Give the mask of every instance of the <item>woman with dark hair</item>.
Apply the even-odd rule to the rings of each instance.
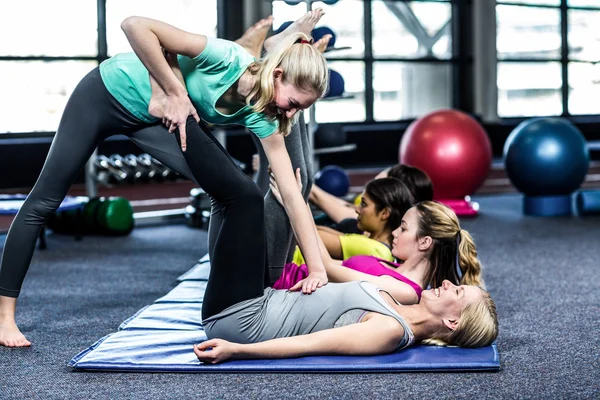
[[[402,304],[411,304],[419,302],[423,288],[439,286],[445,279],[456,285],[463,284],[485,287],[482,277],[482,269],[472,237],[466,230],[461,229],[458,218],[450,208],[438,202],[426,201],[417,204],[406,211],[397,227],[392,233],[391,254],[395,262],[371,255],[356,255],[342,261],[332,259],[321,240],[319,240],[321,253],[329,281],[334,282],[368,281],[385,290]],[[308,268],[303,264],[292,262],[285,265],[281,274],[271,287],[277,289],[304,290],[305,279],[308,275]],[[280,198],[277,186],[274,181],[271,185],[271,190],[275,197]],[[297,170],[296,179],[300,187],[300,176]]]
[[[313,185],[310,191],[309,199],[311,203],[323,211],[335,224],[324,226],[317,226],[322,238],[329,233],[333,234],[354,233],[363,233],[357,224],[357,217],[355,211],[355,204],[359,204],[361,195],[357,196],[354,204],[332,195],[321,189],[317,186]],[[373,180],[389,177],[392,177],[400,180],[407,186],[416,203],[433,199],[433,185],[427,174],[418,168],[402,164],[397,164],[382,171],[373,178]]]
[[[361,197],[361,202],[356,208],[356,221],[360,229],[364,234],[351,233],[347,234],[331,233],[327,231],[321,231],[320,236],[330,256],[335,259],[344,260],[356,255],[373,255],[390,261],[394,259],[391,253],[392,231],[400,225],[401,218],[414,202],[411,194],[406,185],[396,178],[388,177],[369,182],[366,187]],[[302,254],[297,247],[292,261],[299,265],[305,263]]]

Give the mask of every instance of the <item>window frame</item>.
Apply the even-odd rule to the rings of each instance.
[[[97,30],[98,34],[97,47],[97,52],[96,56],[0,56],[0,61],[41,61],[45,62],[68,61],[96,61],[98,65],[108,58],[106,28],[106,0],[96,0],[97,6]],[[55,131],[36,131],[34,132],[0,132],[0,139],[38,138],[54,137]]]
[[[590,61],[569,57],[569,19],[568,17],[569,11],[575,10],[586,11],[600,11],[600,5],[596,7],[587,6],[587,7],[568,5],[568,0],[561,0],[559,5],[524,4],[514,1],[509,1],[497,0],[496,7],[500,5],[514,6],[543,9],[559,10],[560,18],[560,30],[561,42],[560,57],[539,59],[541,58],[525,58],[497,57],[497,63],[538,63],[557,62],[561,64],[561,74],[562,84],[561,88],[562,112],[559,116],[567,118],[584,119],[588,120],[591,117],[598,114],[570,114],[569,109],[569,64],[573,62],[590,63]],[[500,119],[509,120],[517,118],[522,119],[527,117],[500,117]]]
[[[447,0],[443,1],[429,0],[394,0],[404,2],[443,3],[450,4],[451,8],[450,30],[452,39],[452,56],[443,59],[429,56],[423,57],[378,57],[373,55],[373,35],[372,6],[373,0],[363,0],[364,29],[363,33],[365,45],[364,57],[336,57],[335,53],[327,56],[328,61],[357,62],[364,62],[365,70],[365,123],[387,123],[395,121],[376,121],[374,115],[373,63],[380,62],[425,63],[451,65],[452,73],[452,96],[451,107],[469,112],[472,110],[473,99],[471,79],[468,71],[473,62],[473,58],[469,55],[468,41],[465,39],[470,35],[471,27],[461,22],[470,20],[469,12],[472,0]],[[415,119],[411,118],[403,119],[395,122],[406,122]],[[459,90],[455,88],[466,88],[466,90]]]

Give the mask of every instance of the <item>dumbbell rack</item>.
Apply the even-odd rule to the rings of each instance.
[[[182,219],[185,217],[185,211],[183,207],[180,209],[174,209],[134,212],[134,218],[137,225],[161,223],[169,220]],[[98,187],[97,174],[98,171],[96,167],[99,156],[98,153],[97,148],[85,165],[85,188],[86,196],[90,199],[98,197],[100,195]]]

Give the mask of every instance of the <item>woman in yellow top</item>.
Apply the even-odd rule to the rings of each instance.
[[[361,197],[360,193],[352,203],[328,193],[316,185],[312,185],[309,196],[310,202],[324,212],[334,223],[327,226],[316,226],[322,238],[331,234],[352,233],[364,233],[357,227],[357,216],[355,210],[356,206],[360,205]],[[374,180],[389,177],[397,178],[407,185],[416,203],[433,199],[433,186],[431,181],[425,172],[415,167],[402,164],[397,164],[382,171],[373,178]],[[338,232],[332,232],[333,229]]]
[[[320,235],[326,248],[333,259],[344,260],[356,255],[371,255],[392,262],[394,258],[391,253],[392,233],[400,225],[403,214],[413,205],[413,197],[405,184],[396,178],[388,177],[371,181],[365,188],[360,205],[356,208],[358,227],[367,234],[342,234],[332,230],[335,234],[325,235]],[[298,265],[305,264],[300,249],[296,249],[292,262]]]

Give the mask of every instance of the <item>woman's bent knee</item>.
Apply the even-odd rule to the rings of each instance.
[[[24,203],[19,213],[24,213],[23,216],[27,224],[41,225],[45,224],[47,221],[59,207],[63,199],[50,199],[46,198],[42,199],[31,198],[31,195]]]
[[[264,199],[263,194],[259,187],[253,181],[249,181],[244,184],[240,186],[238,195],[237,199],[247,205],[253,207],[260,207],[261,210],[264,205]]]

